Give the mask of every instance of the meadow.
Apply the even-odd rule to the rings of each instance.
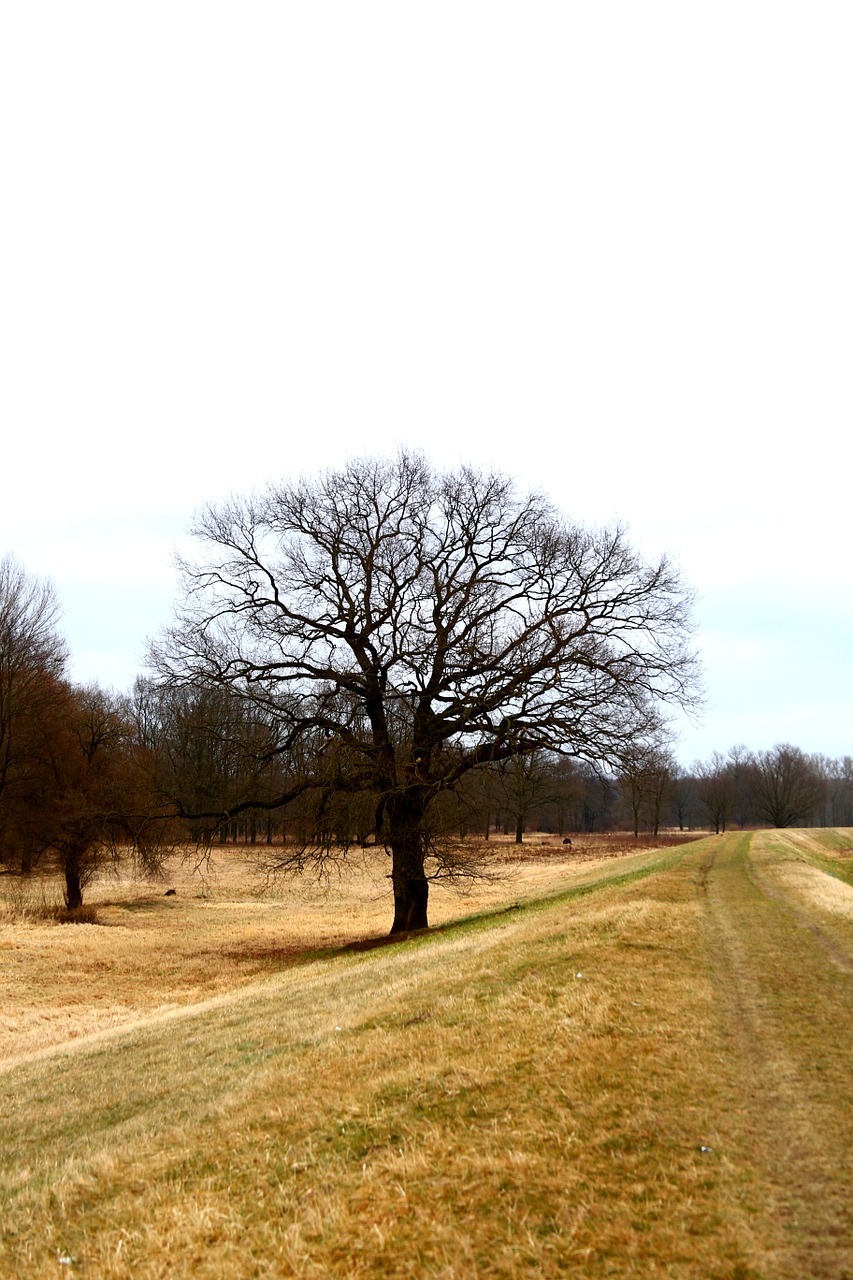
[[[106,879],[90,887],[85,916],[59,924],[50,884],[0,877],[0,1197],[0,1275],[119,1277],[692,1277],[750,1280],[853,1277],[853,1103],[849,1075],[853,1027],[853,830],[738,833],[651,849],[583,840],[569,852],[553,841],[492,845],[490,879],[470,883],[464,896],[439,882],[432,888],[430,932],[390,942],[387,867],[381,853],[364,853],[341,878],[260,888],[244,850],[221,849],[201,871],[177,860],[162,885]]]

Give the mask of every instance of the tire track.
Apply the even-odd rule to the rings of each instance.
[[[765,1274],[770,1280],[853,1280],[853,1106],[849,1078],[853,1049],[853,955],[834,938],[831,944],[779,886],[756,872],[751,855],[752,842],[762,840],[762,833],[723,836],[700,872],[723,1034],[721,1049],[739,1085],[729,1113],[721,1128],[737,1158],[750,1162],[769,1195],[770,1268]]]

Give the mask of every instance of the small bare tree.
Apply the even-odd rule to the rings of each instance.
[[[664,806],[677,773],[677,766],[670,752],[658,742],[637,740],[622,755],[619,777],[626,802],[631,814],[634,838],[638,837],[641,823],[646,823],[656,838],[659,833]]]
[[[152,664],[167,685],[224,686],[277,726],[275,751],[290,764],[287,785],[263,805],[286,806],[298,797],[350,793],[371,799],[377,837],[390,849],[395,907],[392,932],[427,927],[430,806],[473,770],[551,749],[577,758],[616,761],[630,743],[658,729],[664,704],[688,705],[694,699],[696,666],[689,644],[689,593],[668,561],[645,564],[620,528],[590,530],[566,523],[541,495],[518,496],[508,478],[463,467],[454,473],[436,473],[421,456],[402,453],[392,461],[360,460],[314,479],[272,485],[257,495],[205,508],[192,530],[207,548],[201,559],[182,563],[183,603],[174,626],[152,650]],[[249,796],[233,810],[252,807]]]
[[[735,800],[735,784],[731,762],[727,761],[719,751],[715,751],[708,762],[696,761],[694,765],[699,802],[710,822],[714,826],[715,834],[725,833]]]
[[[513,818],[515,829],[515,844],[523,844],[523,836],[529,817],[534,810],[553,799],[556,789],[552,761],[544,749],[514,756],[502,764],[499,775],[502,808]]]

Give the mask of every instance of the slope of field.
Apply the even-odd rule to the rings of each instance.
[[[381,850],[355,852],[344,867],[333,868],[325,880],[289,880],[268,885],[251,849],[226,846],[201,863],[174,859],[162,884],[134,880],[131,873],[105,877],[87,889],[83,919],[92,913],[99,927],[56,928],[55,912],[62,919],[60,885],[56,879],[23,881],[0,875],[0,1061],[110,1029],[133,1026],[139,1017],[190,1006],[287,967],[368,938],[386,936],[394,913],[387,858]],[[500,839],[478,843],[487,877],[452,885],[436,881],[430,896],[430,923],[438,926],[471,910],[484,910],[554,891],[568,881],[579,882],[600,863],[624,857],[634,844],[630,838],[592,835],[578,841],[568,857],[560,841],[532,840],[520,847]]]
[[[534,875],[529,903],[519,881],[475,918],[367,952],[335,949],[326,936],[308,959],[260,954],[201,999],[125,1002],[124,1023],[92,1025],[74,1041],[34,1040],[29,1027],[0,1072],[0,1274],[9,1278],[63,1273],[99,1277],[676,1277],[740,1280],[853,1276],[849,1195],[853,1125],[849,1069],[853,1037],[853,889],[845,880],[852,833],[793,832],[727,836],[618,860]],[[73,969],[81,935],[122,936],[120,925],[52,927]],[[211,970],[220,973],[216,944],[237,945],[224,925],[208,937]],[[148,958],[152,969],[181,965],[163,946]],[[63,989],[54,981],[53,1006],[63,1006]]]

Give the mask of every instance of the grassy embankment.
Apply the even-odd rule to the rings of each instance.
[[[4,991],[8,1063],[0,1078],[0,1138],[3,1154],[0,1274],[13,1277],[67,1272],[102,1277],[396,1276],[771,1277],[796,1274],[842,1276],[843,1238],[828,1253],[796,1216],[828,1195],[827,1231],[842,1231],[844,1208],[835,1195],[851,1130],[849,1092],[836,1074],[851,1045],[850,1021],[842,1021],[845,956],[853,955],[850,887],[826,874],[818,860],[846,866],[830,845],[794,846],[736,836],[574,869],[531,863],[524,878],[488,887],[480,915],[430,935],[363,952],[335,951],[354,926],[345,913],[379,911],[377,884],[330,890],[340,900],[289,911],[282,904],[143,898],[123,924],[120,904],[100,910],[112,928],[5,925],[0,932],[3,959],[19,957]],[[795,1203],[785,1196],[784,1160],[765,1132],[780,1085],[802,1092],[795,1128],[801,1159],[813,1157]],[[803,912],[820,932],[800,927],[801,957],[778,918]],[[756,1066],[777,1071],[780,1045],[788,1067],[765,1088],[750,1091]],[[762,1003],[762,965],[768,964],[785,997]],[[840,1171],[817,1159],[828,1124]],[[790,957],[805,968],[799,997],[788,991]],[[27,929],[42,933],[42,967],[25,944]],[[810,1001],[811,1029],[803,1041],[799,998]],[[145,963],[155,974],[148,999],[138,993]],[[77,1003],[84,1036],[62,1043],[77,1025],[68,998]],[[309,930],[333,910],[343,925]],[[807,1069],[819,1049],[822,1071]],[[454,911],[438,900],[435,918]]]

